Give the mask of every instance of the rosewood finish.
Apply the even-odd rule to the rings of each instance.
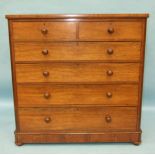
[[[29,143],[73,143],[96,142],[130,142],[138,145],[141,141],[141,130],[140,126],[141,118],[142,94],[144,62],[145,45],[146,23],[148,14],[87,14],[85,15],[7,15],[9,27],[10,46],[11,56],[14,102],[16,122],[15,141],[17,145]]]

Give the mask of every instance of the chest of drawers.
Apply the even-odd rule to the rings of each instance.
[[[9,30],[11,54],[13,86],[16,124],[15,138],[17,146],[27,143],[66,143],[103,142],[130,142],[136,144],[141,143],[141,131],[140,127],[141,111],[142,94],[144,59],[146,24],[147,14],[113,14],[109,15],[100,14],[96,15],[7,15],[9,23]]]

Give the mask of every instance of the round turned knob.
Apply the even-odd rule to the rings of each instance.
[[[113,53],[113,49],[109,48],[108,50],[107,48],[107,53],[110,55],[114,54]]]
[[[51,118],[50,117],[46,117],[45,116],[44,121],[47,123],[51,122]]]
[[[44,77],[48,77],[49,76],[49,72],[48,71],[44,71],[43,74]]]
[[[105,116],[105,119],[107,123],[109,123],[113,120],[112,119],[110,115],[106,115],[108,116]]]
[[[49,50],[45,49],[43,50],[42,51],[43,56],[44,55],[48,55],[48,51]]]
[[[108,30],[107,30],[109,34],[115,33],[114,32],[114,28],[108,28]]]
[[[44,98],[47,99],[50,97],[50,93],[46,92],[44,94]]]
[[[112,93],[111,92],[107,92],[106,95],[109,99],[110,98],[112,97]]]
[[[108,76],[112,76],[113,75],[113,71],[112,70],[108,70],[107,73]]]
[[[48,29],[44,28],[42,29],[41,30],[42,34],[46,35],[48,33]]]

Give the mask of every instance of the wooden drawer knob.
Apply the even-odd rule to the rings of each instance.
[[[106,122],[109,123],[113,120],[112,119],[110,115],[106,115],[105,118]]]
[[[115,33],[114,32],[114,28],[108,28],[108,30],[107,30],[109,34]]]
[[[107,92],[106,95],[109,99],[110,98],[112,97],[112,93],[111,92]]]
[[[112,70],[108,70],[107,73],[108,76],[112,76],[113,75],[113,71]]]
[[[48,71],[44,71],[43,74],[44,77],[48,77],[49,76],[49,72]]]
[[[51,122],[51,118],[49,117],[45,117],[44,120],[46,123],[50,123]]]
[[[48,33],[48,29],[44,28],[41,29],[42,34],[46,35]]]
[[[43,56],[44,55],[48,55],[48,51],[49,50],[45,49],[43,50],[42,51]]]
[[[107,54],[112,55],[113,53],[113,49],[109,48],[108,50],[107,48]]]
[[[46,92],[44,94],[44,98],[47,99],[50,97],[50,93]]]

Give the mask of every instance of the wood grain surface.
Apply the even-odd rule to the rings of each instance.
[[[49,61],[125,61],[140,61],[141,59],[141,43],[139,42],[69,42],[49,43],[29,43],[24,42],[20,43],[16,43],[14,46],[15,54],[15,61],[18,62],[30,62]]]
[[[107,107],[75,108],[62,108],[58,107],[60,108],[39,108],[35,109],[31,108],[25,109],[23,108],[19,110],[19,121],[21,125],[20,128],[21,132],[30,132],[41,131],[43,132],[56,130],[54,131],[75,132],[90,132],[94,131],[98,132],[109,131],[126,131],[124,130],[131,131],[135,131],[136,127],[136,116],[137,118],[136,108],[130,107],[123,107],[117,108]]]
[[[119,106],[137,106],[138,104],[138,85],[131,85],[127,84],[123,85],[85,85],[77,85],[73,84],[69,85],[61,84],[62,85],[48,84],[37,84],[33,85],[27,84],[18,85],[18,92],[19,107],[46,107],[71,105],[79,105],[83,106],[96,105]]]
[[[16,64],[16,71],[17,81],[18,83],[33,82],[88,82],[106,82],[110,81],[114,82],[125,81],[129,81],[138,82],[139,80],[139,69],[140,65],[137,63],[124,63],[126,64],[118,63],[67,63],[53,63],[45,64],[41,63],[43,64]],[[48,72],[49,76],[43,76],[44,72]],[[112,75],[108,75],[109,70]]]

